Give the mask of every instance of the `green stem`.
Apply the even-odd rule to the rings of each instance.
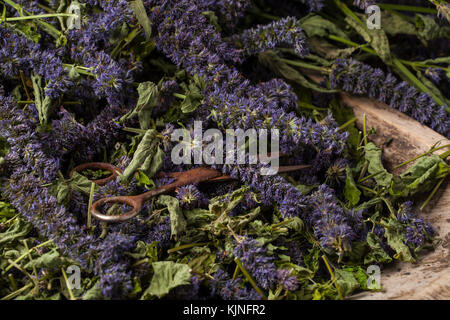
[[[37,19],[36,22],[41,28],[55,39],[56,39],[58,44],[63,43],[64,45],[67,40],[63,33],[52,25],[51,24],[41,20]],[[20,16],[24,17],[23,13],[27,16],[31,16],[31,13],[30,13],[23,9],[23,7],[17,4],[11,0],[2,0],[2,2],[6,3],[12,7],[18,12]]]
[[[11,293],[6,296],[2,297],[0,300],[10,300],[16,297],[22,293],[23,292],[33,287],[33,283],[30,283],[19,289],[14,292]]]
[[[266,299],[266,297],[262,290],[258,287],[255,281],[245,268],[242,265],[242,264],[238,258],[234,258],[236,259],[234,260],[236,264],[255,290],[259,295],[263,297],[263,299]]]
[[[77,300],[74,296],[66,274],[64,270],[64,268],[61,268],[62,273],[64,278],[67,289],[68,289],[70,300]]]
[[[358,180],[358,183],[361,183],[382,173],[386,171],[380,171],[375,173],[374,173],[367,176]]]
[[[306,102],[300,101],[298,101],[299,108],[300,107],[307,109],[322,111],[325,111],[329,109],[327,108],[323,108],[317,107],[313,105]]]
[[[420,208],[420,210],[423,210],[427,204],[428,204],[439,188],[444,181],[446,177],[446,176],[442,178],[441,178],[430,194],[424,202]]]
[[[364,145],[367,145],[368,143],[367,131],[366,122],[366,115],[364,112],[363,117],[363,133]]]
[[[172,248],[166,251],[169,253],[169,254],[175,252],[190,248],[194,247],[207,245],[209,243],[205,243],[206,242],[202,243],[194,243],[183,245],[176,247]]]
[[[437,104],[441,105],[445,105],[445,103],[438,97],[432,93],[430,91],[418,78],[409,71],[399,59],[395,58],[393,58],[393,62],[394,64],[403,75],[415,86],[420,90],[431,95]],[[446,109],[448,113],[449,111],[450,113],[450,108],[448,105]]]
[[[444,148],[450,147],[450,144],[445,145],[440,147],[432,148],[428,151],[415,157],[400,164],[394,167],[394,169],[400,168],[401,167],[418,159],[434,152]],[[444,157],[445,159],[445,153],[443,153]],[[446,153],[450,152],[450,150],[446,152]]]
[[[47,241],[42,243],[30,249],[15,260],[14,261],[15,265],[28,255],[29,252],[38,248],[43,247],[53,242],[51,241],[53,240],[49,240]],[[4,272],[6,272],[13,267],[12,263],[5,268]]]
[[[235,270],[233,274],[232,280],[235,280],[236,279],[240,272],[239,266],[236,264],[236,266]]]
[[[55,17],[67,17],[76,16],[75,14],[57,13],[53,14],[34,15],[18,17],[5,18],[5,21],[9,22],[13,21],[30,20],[35,19],[39,19]]]
[[[180,99],[184,99],[182,100],[186,99],[186,95],[181,94],[177,93],[173,93],[173,96]]]
[[[358,187],[365,191],[372,193],[376,195],[378,195],[378,191],[377,193],[376,191],[365,186],[360,184],[357,184],[357,188]]]
[[[330,73],[331,71],[331,69],[324,67],[317,66],[306,63],[305,62],[295,61],[287,59],[281,59],[281,61],[291,65],[308,69],[320,71],[322,73]]]
[[[327,268],[329,273],[330,273],[331,278],[336,288],[338,295],[341,300],[343,300],[343,298],[338,285],[337,282],[336,278],[327,260],[325,255],[322,255],[322,258]]]
[[[382,9],[386,10],[390,10],[405,11],[422,13],[437,14],[437,10],[432,8],[428,8],[415,6],[406,5],[390,4],[378,4],[378,6]]]
[[[335,0],[335,3],[342,12],[349,17],[353,19],[365,29],[367,29],[367,27],[352,10],[348,8],[345,4],[338,0]]]
[[[357,118],[355,117],[353,117],[353,118],[349,120],[343,124],[337,129],[342,130],[343,130],[350,125],[355,122],[356,122]]]
[[[91,228],[91,220],[92,218],[91,213],[91,209],[93,201],[93,197],[95,189],[95,183],[93,182],[91,182],[90,194],[89,196],[88,209],[87,226],[86,226],[89,231]]]

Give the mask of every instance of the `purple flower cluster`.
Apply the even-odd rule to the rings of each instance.
[[[219,297],[224,300],[260,300],[261,296],[253,289],[249,289],[244,286],[241,286],[241,278],[237,278],[233,280],[228,273],[219,268],[219,270],[214,274],[214,278],[210,280],[211,294],[212,297]]]
[[[248,56],[253,55],[266,50],[273,49],[278,46],[283,45],[288,45],[293,47],[296,53],[303,57],[309,54],[309,48],[307,44],[305,35],[302,29],[299,25],[299,21],[293,17],[289,17],[276,21],[275,21],[267,25],[259,25],[254,28],[245,30],[242,34],[231,37],[231,40],[236,46],[243,49]]]
[[[197,207],[206,206],[209,200],[200,192],[196,186],[191,184],[186,186],[181,187],[176,190],[176,197],[179,201],[180,205],[183,209],[192,209]]]
[[[398,220],[406,226],[406,234],[405,232],[406,239],[405,243],[415,248],[420,247],[425,244],[426,240],[433,236],[435,232],[431,225],[422,218],[418,218],[417,215],[413,212],[412,207],[413,203],[410,201],[406,201],[408,202],[403,203],[397,214]]]
[[[341,252],[350,248],[352,241],[356,240],[364,234],[364,226],[361,212],[346,212],[339,204],[332,189],[325,185],[321,185],[318,190],[309,197],[309,203],[311,212],[308,221],[311,226],[314,230],[316,237],[320,240],[321,244],[324,248],[332,248]]]
[[[445,106],[438,106],[430,95],[420,92],[416,89],[403,81],[399,81],[390,73],[385,75],[383,71],[352,59],[347,60],[343,59],[338,59],[334,62],[330,79],[330,84],[332,89],[341,89],[350,93],[366,95],[385,103],[391,107],[400,111],[408,115],[447,137],[450,137],[450,116],[445,110]]]
[[[245,238],[237,242],[233,252],[234,256],[239,259],[243,266],[255,280],[260,287],[266,290],[273,289],[278,285],[280,285],[287,290],[292,291],[297,289],[299,285],[298,280],[295,276],[292,276],[290,270],[286,269],[277,269],[273,262],[275,258],[267,256],[267,250],[263,247],[256,240],[246,237]]]
[[[25,76],[29,76],[33,72],[43,77],[46,81],[45,94],[52,98],[58,98],[75,84],[69,78],[67,70],[63,67],[62,58],[64,54],[64,49],[50,47],[47,49],[42,48],[40,44],[35,43],[31,40],[17,34],[12,30],[0,24],[0,74],[6,78],[13,78],[18,76],[21,70]]]

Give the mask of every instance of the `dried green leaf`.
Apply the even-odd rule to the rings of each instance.
[[[388,263],[392,261],[392,259],[385,250],[381,247],[380,240],[377,235],[370,231],[367,235],[366,241],[370,248],[370,250],[364,259],[364,264],[367,265],[375,263]]]
[[[156,203],[163,206],[167,206],[170,215],[171,227],[171,237],[177,238],[179,235],[183,234],[186,230],[187,225],[186,220],[180,207],[178,199],[167,195],[160,195]]]
[[[258,61],[263,65],[270,69],[273,72],[289,81],[307,88],[320,92],[324,92],[328,93],[333,92],[337,92],[336,90],[332,90],[324,88],[315,83],[308,80],[299,72],[281,60],[281,59],[275,52],[271,50],[267,50],[258,54]]]
[[[38,112],[39,119],[41,126],[45,127],[47,125],[53,110],[52,102],[50,98],[46,94],[45,96],[44,90],[42,86],[42,77],[34,73],[31,76],[33,86],[33,90],[35,99],[35,105]]]
[[[151,283],[147,290],[143,293],[142,299],[146,299],[150,298],[154,296],[161,298],[169,293],[172,289],[182,285],[186,285],[190,284],[191,274],[191,268],[186,264],[182,264],[171,261],[163,261],[161,262],[156,262],[152,263],[154,274],[152,278]]]
[[[390,187],[393,177],[393,175],[388,172],[383,166],[381,160],[382,150],[373,143],[369,142],[365,147],[365,159],[369,162],[368,171],[369,173],[374,175],[373,177],[379,186],[386,187],[386,188]]]
[[[315,36],[323,37],[325,38],[332,34],[340,37],[344,39],[350,40],[345,32],[344,32],[332,22],[318,15],[310,14],[300,20],[300,25],[305,32],[308,38]]]
[[[404,261],[411,262],[415,262],[415,258],[413,257],[409,248],[405,243],[406,238],[405,233],[405,229],[403,225],[397,220],[393,218],[390,218],[387,223],[384,224],[385,230],[385,234],[389,246],[397,252],[394,258]]]
[[[130,2],[130,6],[133,11],[135,14],[139,23],[143,28],[145,33],[146,40],[149,40],[151,36],[152,30],[152,25],[150,20],[147,14],[142,0],[135,0]]]
[[[358,204],[360,200],[361,193],[357,187],[355,182],[353,176],[352,172],[349,166],[346,166],[346,180],[344,190],[344,195],[351,205],[354,206]]]
[[[388,65],[392,65],[392,59],[390,50],[389,41],[387,36],[383,29],[375,29],[371,30],[364,28],[358,23],[353,19],[349,17],[345,17],[345,21],[359,33],[364,39],[368,43],[369,43],[383,61],[385,63]]]
[[[142,139],[138,145],[131,161],[121,176],[122,181],[129,181],[137,170],[140,169],[145,172],[145,169],[149,170],[151,166],[152,161],[158,150],[159,139],[157,138],[157,134],[156,130],[151,129],[147,130]],[[146,172],[146,173],[150,178],[153,177]],[[152,170],[154,169],[152,166]]]

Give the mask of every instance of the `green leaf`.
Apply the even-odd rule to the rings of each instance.
[[[35,24],[32,22],[26,21],[20,22],[11,23],[5,22],[3,24],[4,26],[15,31],[17,34],[21,35],[30,40],[36,43],[38,43],[41,38],[41,34],[36,31]]]
[[[38,114],[41,126],[45,127],[48,123],[50,117],[53,110],[52,102],[50,97],[46,96],[43,89],[42,84],[42,77],[34,73],[31,76],[33,86],[33,90],[35,99],[35,104],[37,111],[38,109]]]
[[[399,16],[383,10],[381,13],[381,19],[383,26],[384,31],[388,34],[394,36],[399,34],[414,35],[418,32],[417,31],[414,24],[411,23]]]
[[[369,253],[365,256],[364,260],[364,264],[367,265],[375,263],[388,263],[392,261],[392,259],[385,250],[381,247],[380,240],[377,235],[372,232],[368,232],[366,240],[368,245],[369,245],[370,249]]]
[[[278,56],[275,52],[271,50],[267,50],[258,54],[258,60],[260,63],[268,68],[277,75],[282,77],[289,81],[307,88],[320,92],[324,92],[328,93],[333,92],[337,91],[324,88],[315,83],[308,80],[298,71],[291,67]]]
[[[0,201],[0,218],[10,218],[14,217],[17,213],[15,209],[12,206],[12,205],[6,202]]]
[[[154,296],[161,298],[168,294],[172,289],[182,285],[186,285],[190,284],[191,275],[191,271],[190,267],[186,264],[182,264],[171,261],[164,261],[160,262],[156,262],[152,263],[154,274],[152,278],[151,283],[147,290],[144,293],[142,297],[143,299],[147,299]]]
[[[244,196],[248,191],[248,187],[244,186],[232,192],[232,195],[228,194],[220,196],[214,198],[209,201],[209,211],[217,216],[229,214],[242,200]]]
[[[318,15],[310,14],[300,20],[300,25],[305,32],[308,38],[315,36],[327,38],[331,33],[347,40],[350,40],[345,32],[344,32],[339,28],[332,22]]]
[[[390,186],[393,178],[393,175],[388,172],[383,166],[381,160],[382,150],[373,143],[369,142],[365,147],[365,159],[369,162],[368,171],[369,173],[374,175],[373,180],[374,178],[378,185],[386,188]]]
[[[135,14],[139,23],[143,28],[145,33],[146,40],[149,40],[151,36],[152,30],[152,25],[150,20],[147,14],[142,0],[137,0],[130,2],[130,6],[133,11]]]
[[[405,229],[403,225],[397,220],[393,218],[390,218],[387,223],[384,224],[385,230],[385,234],[388,243],[390,247],[396,251],[394,258],[404,261],[411,262],[416,262],[410,251],[409,247],[405,243]]]
[[[450,166],[446,164],[446,162],[437,155],[433,155],[419,158],[408,170],[402,173],[389,190],[391,195],[404,197],[411,196],[417,193],[424,193],[430,191],[434,186],[437,181],[450,173]]]
[[[352,271],[347,270],[343,269],[336,269],[335,271],[336,281],[340,291],[343,297],[345,297],[349,295],[354,291],[360,287],[360,283],[359,282],[355,277]]]
[[[59,252],[55,249],[53,249],[48,252],[35,259],[32,260],[25,265],[25,269],[31,269],[35,268],[37,269],[46,268],[52,270],[58,269],[65,265],[69,263],[69,261],[67,258],[60,256]]]
[[[90,289],[86,291],[86,293],[82,296],[82,300],[100,300],[104,299],[101,288],[99,284],[99,281],[97,281]]]
[[[318,187],[318,185],[310,185],[298,184],[294,186],[300,191],[302,195],[306,195],[308,194],[314,189]]]
[[[153,109],[158,103],[158,89],[157,85],[150,81],[148,81],[139,84],[137,89],[139,97],[135,108],[120,118],[120,123],[137,115],[138,117],[141,129],[146,130],[151,129],[151,116]]]
[[[187,224],[185,218],[179,205],[179,201],[175,198],[167,195],[160,195],[156,203],[160,205],[167,206],[170,215],[171,227],[171,237],[177,238],[180,235],[186,231]]]
[[[180,86],[186,91],[185,98],[181,104],[181,111],[184,113],[190,113],[194,111],[203,103],[204,99],[202,92],[205,90],[205,83],[203,79],[195,74],[187,87],[184,83]]]
[[[426,45],[428,41],[439,38],[443,38],[447,37],[450,32],[450,27],[447,25],[441,25],[437,24],[435,18],[431,16],[427,16],[420,14],[416,14],[416,27],[418,31],[418,38]]]
[[[209,211],[209,210],[199,208],[195,208],[191,210],[185,210],[184,213],[189,227],[199,227],[209,223],[215,219],[217,218],[217,216]]]
[[[344,190],[344,195],[351,205],[354,206],[358,204],[360,200],[361,193],[357,187],[355,182],[353,176],[352,172],[349,166],[346,166],[346,180]]]
[[[12,225],[6,232],[0,233],[0,245],[11,242],[15,241],[27,235],[32,229],[32,225],[24,220],[22,219],[18,219],[17,222]]]
[[[75,171],[72,178],[66,180],[62,178],[55,181],[52,185],[49,190],[51,194],[57,197],[59,204],[66,204],[69,202],[72,192],[76,191],[84,193],[85,195],[89,195],[92,182],[87,178]]]
[[[155,241],[149,244],[142,241],[138,241],[136,244],[136,248],[135,249],[132,253],[128,252],[126,254],[135,259],[140,259],[149,258],[149,263],[155,262],[158,261],[158,246],[157,248],[158,243],[159,242]]]
[[[371,30],[364,28],[358,23],[353,19],[349,17],[346,17],[345,20],[349,25],[353,27],[376,52],[381,59],[388,65],[392,65],[392,59],[390,50],[389,41],[383,29],[375,29]]]
[[[153,158],[157,153],[159,141],[156,130],[150,129],[144,135],[140,143],[139,143],[131,161],[121,176],[122,181],[129,181],[137,170],[139,169],[145,172],[149,178],[153,177],[143,169],[150,169]]]
[[[165,152],[158,146],[156,150],[156,152],[153,157],[147,157],[146,162],[145,160],[142,166],[141,165],[141,170],[145,172],[149,177],[154,177],[158,171],[162,168]]]
[[[309,249],[309,253],[305,255],[304,260],[305,266],[315,274],[317,271],[319,267],[319,260],[320,248],[316,247],[311,248],[313,249]]]

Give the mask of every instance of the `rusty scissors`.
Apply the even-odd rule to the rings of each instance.
[[[99,220],[106,222],[118,222],[125,221],[134,217],[140,212],[144,203],[145,202],[155,196],[169,193],[182,186],[204,182],[231,181],[235,179],[228,175],[225,175],[218,170],[207,167],[199,167],[190,170],[179,172],[173,172],[167,173],[161,172],[155,177],[168,177],[176,180],[172,183],[162,186],[139,195],[129,196],[116,196],[103,198],[93,203],[90,209],[92,216]],[[72,169],[69,175],[71,178],[74,172],[81,172],[85,170],[92,169],[109,171],[112,174],[105,178],[91,181],[99,185],[103,185],[112,180],[116,179],[119,173],[123,170],[111,164],[100,162],[90,162],[78,166]],[[111,203],[128,205],[133,208],[129,211],[118,215],[108,215],[101,213],[99,209],[102,205]],[[291,166],[280,166],[277,173],[284,173],[298,170],[309,167],[311,165],[295,165]]]

